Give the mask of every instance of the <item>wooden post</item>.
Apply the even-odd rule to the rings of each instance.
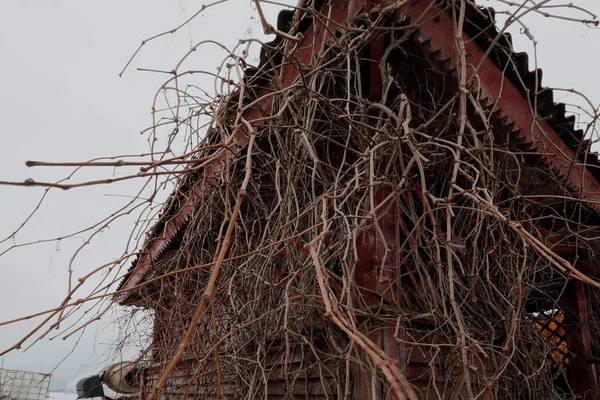
[[[571,280],[568,284],[562,298],[567,311],[566,316],[567,328],[570,369],[569,375],[571,387],[576,395],[582,395],[590,399],[596,399],[600,394],[598,387],[598,377],[595,364],[589,363],[590,358],[592,355],[591,340],[588,317],[589,307],[584,290],[584,285],[581,281]]]

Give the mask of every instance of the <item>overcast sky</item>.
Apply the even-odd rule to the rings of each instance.
[[[164,80],[164,75],[136,71],[136,67],[169,70],[194,42],[211,38],[232,47],[239,38],[263,37],[249,0],[232,0],[207,12],[188,27],[146,46],[122,79],[117,76],[142,39],[176,26],[197,10],[198,2],[183,0],[107,0],[100,2],[65,0],[0,0],[0,180],[22,180],[30,177],[38,181],[57,180],[67,173],[65,169],[25,168],[25,160],[80,161],[102,156],[145,153],[149,145],[140,132],[151,124],[150,109],[153,95]],[[73,252],[85,239],[81,236],[74,239],[19,248],[0,257],[0,322],[59,305],[66,292],[68,264]],[[600,62],[600,32],[580,25],[531,16],[527,21],[538,43],[538,64],[544,71],[544,86],[580,89],[597,105],[600,101],[600,80],[597,73]],[[39,213],[16,239],[18,243],[56,237],[88,226],[118,208],[126,200],[114,194],[134,194],[140,183],[129,181],[122,185],[51,192]],[[105,361],[107,344],[116,337],[116,327],[108,322],[117,314],[109,314],[100,324],[92,325],[79,340],[77,348],[53,373],[52,388],[62,388],[82,371],[98,371]],[[74,263],[74,275],[78,277],[121,254],[134,220],[127,217],[97,237]],[[5,368],[50,372],[72,349],[78,340],[76,336],[68,340],[45,340],[26,352],[13,352],[0,361]],[[28,216],[44,190],[1,186],[0,240],[8,235]],[[0,351],[11,346],[40,320],[0,327]],[[214,71],[225,53],[209,48],[195,55],[196,68]],[[85,173],[75,180],[103,177],[118,176],[123,172],[105,169],[92,173]],[[532,52],[530,42],[512,28],[517,49]],[[600,1],[576,2],[600,15]],[[278,7],[266,6],[267,16],[274,23]],[[199,77],[199,85],[212,85],[210,81]]]

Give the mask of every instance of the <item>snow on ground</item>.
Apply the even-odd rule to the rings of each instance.
[[[73,400],[77,399],[77,395],[74,393],[54,392],[50,392],[48,395],[48,399],[53,400]]]

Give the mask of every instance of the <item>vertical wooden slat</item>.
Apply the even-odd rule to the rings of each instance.
[[[357,266],[355,278],[358,285],[374,290],[383,297],[393,303],[397,296],[394,283],[396,278],[396,254],[393,250],[397,241],[398,227],[396,216],[399,206],[383,207],[383,215],[376,216],[380,230],[372,228],[363,235],[363,240],[360,246],[362,256]],[[369,58],[368,71],[365,77],[368,81],[367,93],[370,101],[377,102],[381,100],[382,80],[379,64],[385,50],[385,37],[383,31],[374,35],[369,44]],[[382,386],[382,382],[377,376],[376,367],[354,366],[355,384],[354,398],[380,400],[391,395],[384,395],[388,391]],[[369,338],[378,346],[395,362],[399,361],[400,350],[397,342],[394,337],[395,325],[394,321],[373,321]],[[380,300],[372,295],[362,292],[359,296],[363,304],[370,308],[373,312],[377,312]],[[375,195],[375,205],[379,206],[390,193],[388,190],[379,190]],[[371,7],[378,2],[369,1],[367,7]],[[385,254],[386,247],[391,250],[389,254]]]
[[[563,302],[569,314],[574,315],[573,321],[567,321],[568,341],[568,347],[570,355],[570,381],[572,388],[577,395],[585,395],[589,398],[594,399],[600,395],[598,388],[598,377],[596,371],[596,365],[588,362],[592,355],[591,338],[588,315],[589,309],[582,282],[573,280],[568,284],[563,296]]]

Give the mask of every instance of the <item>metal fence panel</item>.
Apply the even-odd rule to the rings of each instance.
[[[11,400],[45,400],[48,393],[51,375],[42,373],[4,369],[0,369],[0,388],[1,394]]]

